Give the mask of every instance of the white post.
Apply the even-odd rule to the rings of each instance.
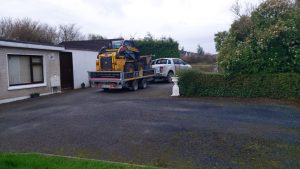
[[[170,96],[180,96],[178,82],[178,77],[174,76],[175,77],[170,77],[172,78],[172,82],[174,82],[174,85],[172,89],[172,95]]]

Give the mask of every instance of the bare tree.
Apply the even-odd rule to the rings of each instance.
[[[230,10],[239,18],[243,16],[251,16],[251,14],[257,7],[257,5],[250,2],[246,2],[243,4],[241,4],[239,0],[235,0],[237,1],[232,5]]]
[[[245,5],[245,15],[250,16],[251,16],[252,12],[256,10],[255,9],[257,8],[257,5],[252,4],[254,3],[246,2]]]
[[[0,38],[7,39],[11,37],[11,31],[13,28],[13,20],[10,18],[2,18],[0,21]]]
[[[57,28],[58,27],[53,26],[26,18],[20,19],[4,18],[0,18],[0,38],[2,39],[19,40],[33,42],[53,43],[57,44],[64,41],[86,40],[86,36],[81,33],[79,28],[74,24],[69,24],[61,25]],[[88,39],[93,40],[106,39],[103,36],[95,34],[89,34]]]
[[[238,17],[241,17],[241,13],[242,7],[239,1],[240,0],[236,0],[236,1],[232,6],[230,10]]]
[[[35,42],[40,42],[53,43],[57,41],[57,37],[56,28],[48,25],[49,24],[43,24],[37,21],[34,21],[28,18],[20,19],[13,20],[12,18],[2,18],[0,21],[0,38],[6,39],[19,40]]]
[[[85,36],[81,33],[79,28],[74,24],[68,24],[64,25],[60,25],[59,28],[59,34],[58,32],[59,40],[60,42],[67,41],[68,41],[85,40]]]
[[[46,39],[52,40],[51,41],[52,43],[56,43],[57,44],[59,39],[58,38],[57,28],[55,27],[50,26],[46,24],[44,25],[43,26],[43,30],[42,28],[41,34],[43,34],[45,38]]]

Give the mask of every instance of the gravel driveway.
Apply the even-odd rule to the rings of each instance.
[[[266,100],[262,104],[254,100],[225,98],[170,98],[170,84],[153,84],[147,89],[134,92],[124,91],[103,92],[95,89],[87,89],[67,92],[60,94],[0,105],[0,152],[38,152],[98,159],[131,163],[152,165],[171,168],[288,168],[300,168],[300,111],[298,107]]]

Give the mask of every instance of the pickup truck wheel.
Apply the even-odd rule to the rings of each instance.
[[[144,89],[147,88],[148,84],[147,80],[145,79],[143,79],[139,81],[139,87],[140,89]]]
[[[130,90],[135,91],[137,91],[139,87],[138,82],[139,81],[135,80],[131,82],[131,85]]]
[[[169,72],[167,76],[167,81],[168,83],[172,83],[172,78],[170,78],[174,76],[174,73],[173,72]]]

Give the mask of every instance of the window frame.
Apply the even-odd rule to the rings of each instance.
[[[47,86],[45,80],[45,58],[43,55],[27,54],[7,54],[7,62],[6,60],[7,66],[7,76],[8,86],[8,90],[22,89],[29,88],[40,87]],[[30,83],[11,84],[10,85],[10,81],[9,62],[9,57],[12,57],[10,56],[15,57],[29,57],[30,63]],[[42,81],[34,81],[33,72],[33,67],[35,66],[41,66]],[[33,58],[39,58],[41,61],[41,63],[35,63],[33,62]]]
[[[159,58],[156,62],[156,64],[168,64],[168,59],[162,58],[160,60]],[[158,63],[159,61],[163,61],[162,60],[166,61],[166,63]]]
[[[39,55],[32,56],[31,54],[30,59],[30,67],[31,83],[29,84],[39,84],[44,82],[44,67],[43,56],[37,56]],[[41,66],[41,69],[42,73],[41,71],[42,76],[42,80],[40,81],[34,81],[33,68],[35,66]],[[33,58],[39,58],[41,62],[39,63],[37,63],[33,62]]]
[[[180,64],[183,65],[185,65],[188,64],[181,59],[178,59],[180,60]]]
[[[180,64],[180,59],[176,59],[178,58],[174,59],[173,60],[174,65],[180,65],[181,63]]]

